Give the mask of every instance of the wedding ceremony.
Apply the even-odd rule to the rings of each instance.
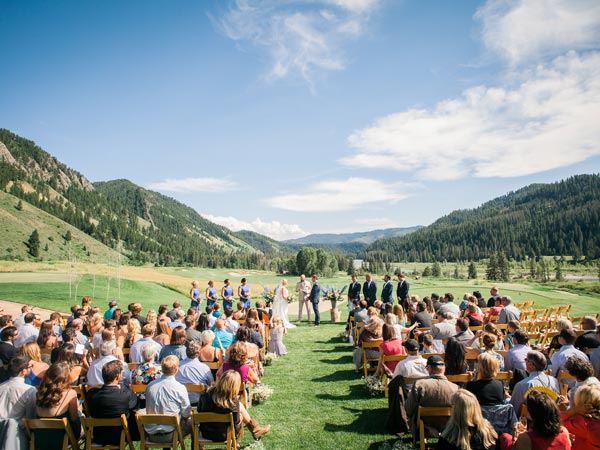
[[[0,0],[0,92],[0,450],[186,449],[269,450],[577,450],[600,449],[600,57],[600,3],[596,0],[464,0],[460,2],[401,0],[124,0],[117,2],[62,0]]]

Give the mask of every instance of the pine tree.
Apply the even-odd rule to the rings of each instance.
[[[562,271],[562,264],[560,260],[556,260],[555,275],[556,282],[557,281],[563,281],[564,279],[564,277]]]
[[[49,249],[49,247],[47,243],[46,242],[44,249],[44,250],[46,253]]]
[[[40,240],[39,235],[39,234],[36,228],[31,234],[28,240],[29,253],[34,257],[38,257],[39,255]]]
[[[441,273],[441,268],[440,264],[436,261],[433,266],[432,272],[432,276],[437,277],[441,277],[442,271]]]
[[[497,260],[497,266],[498,276],[500,280],[505,281],[509,281],[510,277],[510,265],[508,260],[505,254],[502,251],[497,257],[496,262]]]
[[[468,278],[471,279],[477,279],[477,270],[476,266],[474,262],[470,262],[469,266],[468,267]]]
[[[67,230],[67,231],[65,235],[65,241],[69,242],[70,241],[72,240],[72,235],[70,230]]]
[[[455,279],[459,279],[460,277],[460,275],[458,265],[456,265],[454,270],[454,274],[453,274]]]
[[[431,270],[429,266],[426,266],[423,271],[422,275],[423,277],[427,277],[431,276]],[[600,268],[599,271],[600,273]]]
[[[498,266],[495,254],[490,255],[490,256],[486,270],[486,276],[488,280],[497,280],[499,274],[498,270]]]

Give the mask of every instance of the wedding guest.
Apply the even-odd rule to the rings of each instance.
[[[184,328],[185,327],[181,326],[174,329],[171,337],[170,344],[165,346],[160,350],[159,359],[161,362],[166,356],[173,355],[177,356],[180,360],[185,359],[186,355],[185,345],[187,336]]]
[[[596,385],[592,386],[587,385],[580,388],[575,394],[572,406],[561,414],[562,423],[571,434],[574,435],[573,450],[581,450],[596,449],[600,448],[600,387]]]
[[[25,383],[32,386],[37,387],[40,383],[49,366],[46,362],[42,362],[40,350],[38,344],[34,342],[29,342],[22,347],[19,351],[20,355],[29,356],[31,369],[25,379]]]
[[[13,357],[8,364],[7,369],[9,380],[0,384],[0,417],[21,420],[23,417],[30,418],[35,418],[36,390],[33,386],[25,383],[25,379],[31,370],[32,367],[29,356],[23,355]]]
[[[240,374],[243,383],[248,383],[248,382],[256,384],[260,381],[257,373],[248,362],[247,352],[246,347],[243,342],[234,342],[229,349],[229,357],[218,370],[216,376],[217,379],[229,370],[234,370]]]

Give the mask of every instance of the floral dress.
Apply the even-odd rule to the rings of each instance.
[[[131,384],[148,384],[158,378],[162,377],[162,370],[161,366],[153,363],[145,363],[140,365],[135,369],[131,373]]]

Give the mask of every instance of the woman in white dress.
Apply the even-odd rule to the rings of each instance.
[[[277,316],[281,318],[286,329],[295,328],[296,326],[290,323],[288,319],[288,304],[287,300],[289,296],[289,293],[287,287],[287,280],[283,278],[280,284],[275,290],[274,295],[272,317],[277,317]]]

